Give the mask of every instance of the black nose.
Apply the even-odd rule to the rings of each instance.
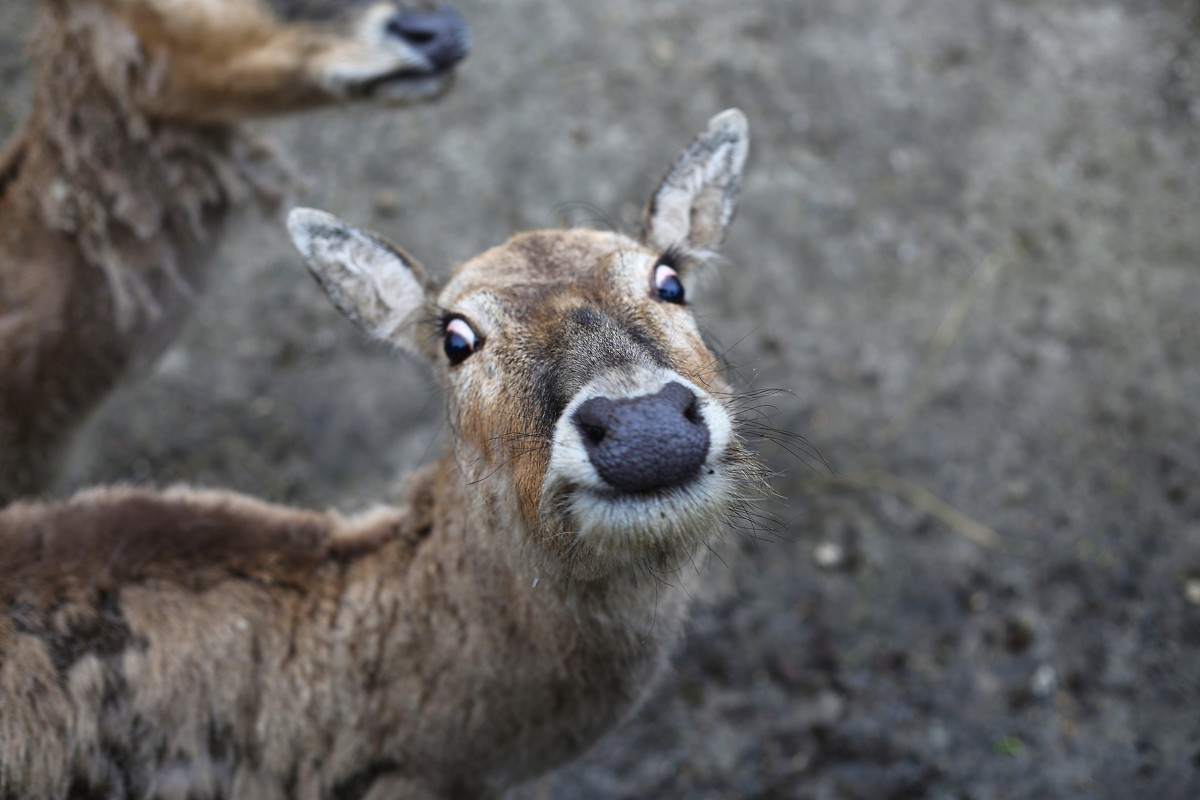
[[[593,398],[583,403],[571,418],[581,434],[591,463],[605,482],[619,490],[632,492],[649,490],[682,484],[698,473],[706,458],[710,440],[709,429],[699,410],[696,396],[682,384],[671,382],[656,394],[615,400],[603,397]]]
[[[387,23],[387,30],[389,34],[401,40],[426,58],[434,70],[442,70],[462,60],[469,52],[470,34],[464,21],[453,8],[441,7],[434,11],[414,10],[401,11]]]

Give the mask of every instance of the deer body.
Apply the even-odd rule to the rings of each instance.
[[[32,115],[0,159],[0,436],[0,503],[49,488],[73,434],[124,376],[152,362],[176,335],[201,288],[228,219],[248,205],[278,201],[287,180],[270,152],[237,129],[236,122],[247,117],[291,112],[361,96],[419,100],[434,96],[446,86],[454,63],[465,53],[465,29],[433,12],[402,12],[395,4],[348,1],[340,6],[355,11],[355,24],[286,22],[257,0],[45,0],[45,19],[34,47],[38,63]],[[444,27],[416,48],[399,33],[374,50],[360,42],[366,30],[393,30],[399,21]],[[276,0],[277,11],[307,8],[300,0]]]
[[[649,204],[641,242],[614,233],[559,231],[525,234],[466,263],[439,292],[411,258],[377,237],[316,211],[292,212],[292,237],[335,304],[370,334],[428,357],[446,389],[454,446],[438,463],[410,477],[405,503],[350,517],[279,507],[220,491],[100,489],[54,505],[17,503],[0,515],[0,600],[0,797],[485,798],[575,756],[633,710],[662,666],[686,616],[689,562],[760,479],[758,466],[741,443],[683,293],[730,221],[746,150],[745,119],[725,111],[678,159]]]
[[[269,506],[221,493],[105,491],[88,493],[50,511],[18,505],[7,513],[4,529],[79,531],[93,525],[122,533],[80,553],[77,535],[56,543],[56,569],[87,569],[123,558],[117,548],[156,554],[148,563],[103,571],[86,586],[29,593],[0,627],[5,714],[0,719],[0,785],[22,786],[21,797],[105,796],[276,798],[486,796],[566,760],[624,716],[657,672],[680,624],[682,595],[649,582],[576,595],[505,567],[505,558],[482,536],[487,522],[450,512],[471,506],[446,463],[414,479],[409,504],[354,520]],[[183,515],[200,540],[168,545],[156,540]],[[407,790],[367,795],[373,781]],[[37,704],[11,702],[23,692],[36,692]]]

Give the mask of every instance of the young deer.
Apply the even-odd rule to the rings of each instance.
[[[124,376],[153,360],[180,329],[227,221],[247,202],[277,200],[284,180],[268,152],[237,130],[236,123],[248,117],[291,112],[358,98],[396,102],[430,100],[449,86],[455,64],[466,54],[468,35],[458,15],[448,9],[419,9],[381,0],[44,0],[44,20],[34,46],[38,68],[32,114],[0,159],[0,504],[49,487],[72,434]]]
[[[296,209],[288,222],[294,241],[333,303],[371,336],[425,357],[444,385],[455,446],[439,462],[410,478],[405,504],[350,517],[279,507],[221,491],[101,489],[55,504],[16,503],[0,514],[0,708],[0,796],[176,798],[484,798],[574,757],[634,709],[662,667],[685,617],[691,558],[713,538],[734,508],[762,486],[761,470],[736,431],[725,389],[685,300],[733,217],[748,142],[745,118],[732,109],[717,116],[672,165],[646,209],[640,242],[610,231],[560,230],[524,234],[465,263],[439,292],[417,263],[387,242],[318,211]]]

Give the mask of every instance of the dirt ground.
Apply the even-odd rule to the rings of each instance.
[[[702,569],[708,585],[672,671],[639,714],[580,761],[513,794],[514,798],[803,798],[807,799],[1200,798],[1200,2],[1091,0],[610,0],[600,3],[458,0],[477,41],[455,92],[438,105],[407,111],[344,110],[261,126],[305,176],[301,200],[382,230],[439,271],[521,229],[594,221],[629,224],[672,154],[718,109],[739,105],[752,120],[753,148],[742,208],[726,250],[735,264],[699,306],[745,389],[778,388],[771,424],[806,436],[834,471],[764,443],[777,477],[779,530],[733,536]],[[427,460],[440,442],[440,405],[421,370],[361,341],[308,280],[275,221],[248,220],[225,249],[220,270],[185,336],[147,379],[114,399],[99,418],[72,470],[73,485],[118,481],[219,484],[286,501],[351,508],[382,493],[400,471]],[[34,0],[0,3],[0,135],[12,130],[28,103],[22,52]]]

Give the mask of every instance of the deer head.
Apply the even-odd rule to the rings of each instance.
[[[737,109],[714,116],[707,129],[679,155],[649,199],[640,238],[589,230],[556,230],[523,234],[462,264],[440,290],[413,258],[377,235],[353,227],[324,212],[296,208],[289,218],[290,233],[313,275],[339,309],[371,336],[427,359],[446,390],[456,458],[478,516],[487,527],[518,533],[521,547],[541,550],[540,570],[595,580],[636,564],[669,562],[687,557],[713,535],[735,503],[758,481],[758,470],[734,428],[716,358],[703,341],[690,307],[699,273],[711,266],[734,213],[748,146],[747,121]]]

